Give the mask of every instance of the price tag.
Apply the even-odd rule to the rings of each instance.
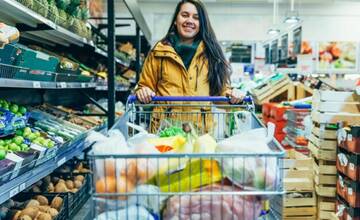
[[[18,186],[10,190],[9,194],[10,198],[14,196],[19,193],[19,187]]]
[[[64,82],[60,82],[60,88],[67,88],[67,84]]]
[[[31,142],[30,148],[40,152],[40,154],[38,158],[39,159],[41,159],[45,154],[47,148],[45,148],[39,145],[32,143]]]
[[[351,195],[353,194],[353,189],[352,188],[348,188],[348,194]]]
[[[41,86],[40,82],[36,81],[34,81],[33,84],[33,88],[41,88]]]
[[[349,166],[349,167],[351,170],[355,170],[355,166],[354,163],[350,163]]]
[[[20,192],[26,189],[26,183],[22,183],[19,187]]]
[[[81,88],[86,88],[86,83],[81,83]]]
[[[66,162],[66,157],[63,158],[57,162],[58,167],[62,165]]]
[[[16,162],[16,164],[13,171],[11,178],[11,179],[15,178],[18,174],[22,165],[22,163],[24,159],[15,154],[11,153],[10,153],[6,155],[6,159],[8,159],[12,161]]]
[[[352,141],[353,137],[352,139],[352,134],[348,134],[347,141]]]

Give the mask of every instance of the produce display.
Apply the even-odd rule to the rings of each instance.
[[[86,22],[90,15],[86,0],[81,1],[59,0],[16,0],[25,6],[29,8],[52,21],[57,24],[69,29],[79,35],[86,38],[91,39],[92,35],[91,29],[86,26]]]
[[[59,214],[63,209],[64,201],[62,197],[58,196],[53,197],[49,197],[41,195],[37,195],[32,198],[21,202],[12,200],[8,200],[5,204],[1,205],[0,214],[0,219],[25,220],[49,220],[56,219]]]
[[[72,127],[67,126],[55,120],[51,119],[43,119],[45,120],[40,120],[35,122],[35,126],[49,133],[49,134],[53,134],[57,135],[61,137],[66,141],[70,141],[75,139],[75,138],[83,133],[83,131],[76,129]]]

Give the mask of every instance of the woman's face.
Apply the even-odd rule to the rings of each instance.
[[[198,13],[197,9],[196,9],[195,5],[194,5],[190,3],[186,3],[182,5],[175,22],[177,29],[177,31],[182,42],[188,43],[192,43],[196,36],[199,32],[200,28]]]

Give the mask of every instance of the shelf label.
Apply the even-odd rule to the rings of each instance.
[[[26,189],[26,183],[22,183],[19,187],[20,192]]]
[[[57,162],[58,167],[62,165],[66,162],[66,157],[63,158]]]
[[[41,88],[41,83],[37,81],[34,81],[33,84],[33,88]]]
[[[60,88],[67,88],[67,84],[64,82],[60,82]]]
[[[10,190],[9,194],[10,198],[14,196],[19,193],[19,187],[18,186],[16,187],[11,190]]]
[[[47,148],[45,148],[39,145],[32,143],[31,142],[30,148],[36,150],[36,151],[40,151],[40,153],[38,159],[41,159],[45,154]]]
[[[86,88],[86,83],[81,83],[81,88]]]

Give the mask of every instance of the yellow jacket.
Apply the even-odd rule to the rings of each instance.
[[[138,88],[144,87],[148,87],[155,92],[157,96],[209,96],[210,94],[208,79],[208,61],[205,56],[205,46],[203,42],[200,43],[187,71],[180,56],[175,52],[174,48],[170,45],[163,44],[162,42],[158,42],[145,60],[138,84]]]
[[[205,46],[203,42],[200,43],[188,69],[186,69],[181,58],[176,52],[172,46],[159,42],[158,42],[146,58],[139,81],[137,89],[144,87],[148,87],[155,92],[157,96],[210,96],[210,91],[208,79],[208,61],[205,55]],[[205,108],[171,108],[171,112],[189,112],[189,114],[179,117],[180,114],[170,116],[169,111],[164,115],[165,108],[155,108],[152,115],[153,123],[151,126],[152,133],[159,127],[158,122],[165,118],[175,118],[181,122],[190,121],[195,124],[200,128],[208,130],[207,128],[212,125],[212,118],[209,113],[208,103],[190,103],[192,104],[200,104],[206,106],[207,113],[198,114],[199,112]],[[226,89],[224,89],[223,94],[225,94]],[[154,114],[155,112],[159,112],[159,114]],[[188,103],[181,103],[184,104],[190,104]]]

